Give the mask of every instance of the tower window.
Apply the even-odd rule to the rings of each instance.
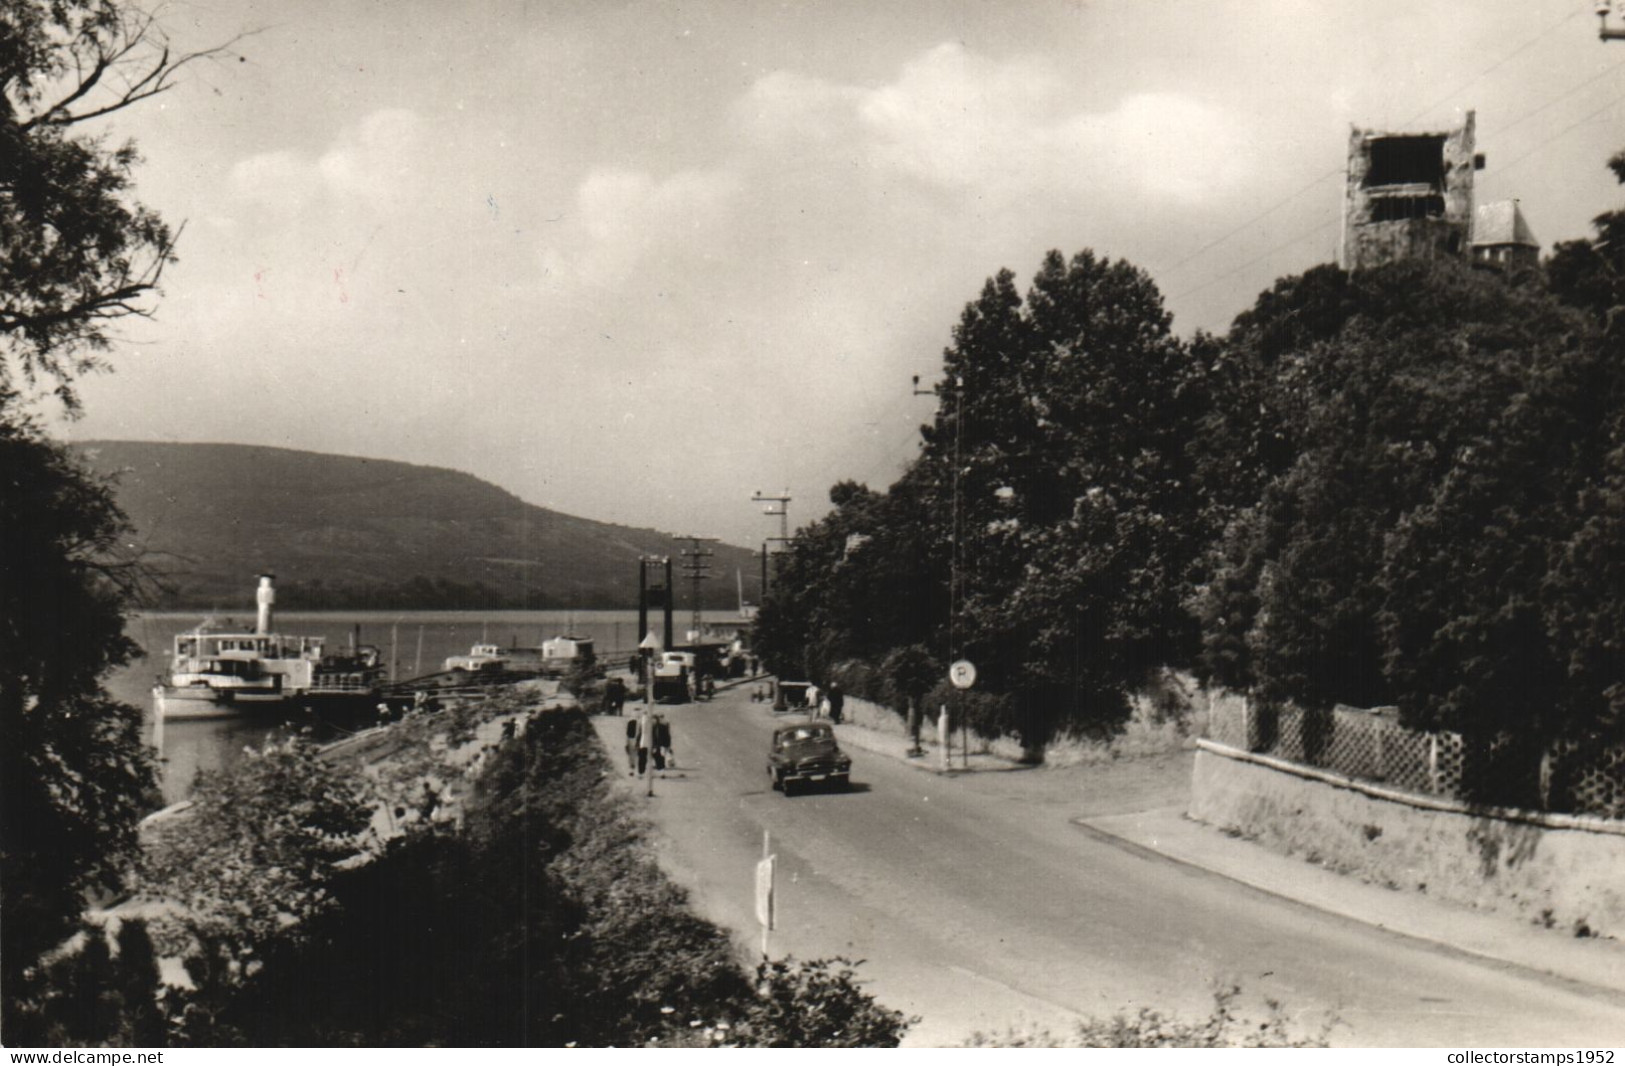
[[[1442,190],[1445,171],[1443,150],[1445,137],[1440,135],[1382,137],[1369,142],[1369,164],[1363,183],[1367,187],[1408,184],[1425,184]]]
[[[1374,197],[1371,202],[1371,220],[1375,222],[1385,222],[1434,217],[1442,217],[1445,212],[1444,197],[1436,195],[1419,196],[1394,196]]]

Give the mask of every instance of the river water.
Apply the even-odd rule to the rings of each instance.
[[[404,679],[440,671],[449,655],[466,655],[475,642],[534,647],[551,638],[567,634],[593,639],[598,656],[613,662],[627,658],[639,641],[636,610],[622,611],[370,612],[277,612],[274,629],[285,635],[324,637],[330,652],[345,649],[359,626],[359,643],[377,646],[395,678]],[[239,719],[166,722],[161,731],[154,728],[152,688],[157,678],[167,672],[175,635],[194,628],[205,616],[198,612],[164,612],[133,615],[125,631],[147,654],[109,677],[107,687],[115,698],[145,710],[148,743],[159,743],[161,786],[166,803],[187,798],[199,771],[227,769],[242,758],[244,748],[255,747],[278,732],[305,725],[262,715]],[[243,631],[252,631],[254,619],[252,610],[232,616]],[[341,736],[339,726],[327,726],[328,733]],[[677,638],[684,636],[680,619]]]

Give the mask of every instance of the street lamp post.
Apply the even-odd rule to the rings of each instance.
[[[913,395],[941,395],[943,387],[951,387],[954,400],[954,437],[951,526],[949,629],[948,662],[960,661],[962,651],[959,630],[962,533],[961,528],[962,500],[962,425],[964,382],[962,375],[954,374],[951,386],[944,384],[931,389],[921,389],[919,375],[913,375]],[[962,766],[968,770],[968,719],[961,707]]]
[[[767,557],[770,543],[789,544],[792,539],[789,534],[788,519],[788,507],[793,498],[787,487],[781,495],[767,495],[758,490],[752,494],[751,501],[768,504],[763,510],[763,515],[776,516],[780,519],[780,536],[765,538],[763,549],[762,580],[762,600],[765,605],[767,597],[769,566]]]

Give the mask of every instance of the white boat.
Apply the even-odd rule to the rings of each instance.
[[[496,644],[483,643],[473,645],[469,654],[449,657],[445,660],[444,669],[448,671],[461,670],[474,672],[487,671],[498,671],[518,673],[540,673],[542,668],[542,652],[540,648],[524,647],[504,647]]]
[[[561,676],[578,663],[591,662],[594,657],[593,641],[587,637],[562,636],[546,640],[540,647],[506,647],[491,643],[474,644],[468,654],[452,656],[445,659],[444,670],[461,670],[473,672],[490,671],[551,676]]]
[[[163,721],[232,717],[259,710],[273,710],[289,706],[352,703],[363,706],[376,695],[385,673],[377,649],[361,645],[348,655],[328,655],[324,638],[286,636],[272,632],[272,608],[275,602],[274,575],[260,575],[257,593],[258,617],[252,632],[210,620],[174,638],[169,674],[153,688],[156,715]]]
[[[543,642],[542,649],[542,666],[545,673],[555,676],[562,676],[575,666],[591,664],[595,659],[594,643],[592,639],[576,636],[563,635]]]

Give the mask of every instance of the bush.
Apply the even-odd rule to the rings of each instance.
[[[833,1048],[896,1047],[913,1019],[882,1006],[857,986],[855,963],[843,958],[803,962],[788,958],[761,962],[756,971],[757,996],[737,1015],[708,1025],[699,1020],[690,1023],[691,1033],[678,1035],[672,1042],[688,1046],[785,1048]]]
[[[772,963],[752,978],[738,963],[729,934],[691,912],[684,893],[661,873],[624,798],[611,793],[609,763],[584,712],[566,710],[530,717],[522,734],[492,751],[466,804],[463,833],[445,828],[395,841],[382,856],[329,881],[331,906],[311,918],[298,938],[288,937],[258,953],[255,971],[224,982],[222,995],[187,998],[177,1031],[184,1041],[209,1045],[390,1046],[402,1045],[593,1046],[715,1042],[690,1021],[707,1018],[727,1042],[757,1046],[895,1046],[908,1022],[860,991],[846,962]]]
[[[976,1033],[966,1044],[972,1047],[1202,1048],[1244,1047],[1254,1048],[1325,1047],[1329,1032],[1337,1022],[1332,1018],[1314,1035],[1297,1034],[1288,1027],[1281,1005],[1275,1000],[1266,1001],[1267,1014],[1262,1021],[1244,1019],[1234,1009],[1240,986],[1232,985],[1214,991],[1214,1009],[1206,1019],[1189,1022],[1150,1008],[1142,1008],[1134,1014],[1119,1013],[1105,1019],[1092,1019],[1078,1023],[1073,1032],[1057,1036],[1047,1030],[1011,1030],[995,1035]]]

